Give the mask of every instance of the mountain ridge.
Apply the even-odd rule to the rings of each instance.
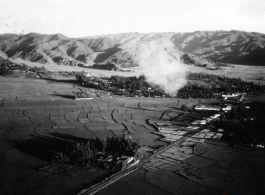
[[[142,33],[134,32],[94,36],[78,38],[70,38],[62,34],[55,34],[47,35],[45,34],[31,33],[23,35],[19,34],[6,33],[0,35],[0,52],[10,58],[21,58],[28,61],[37,62],[44,64],[60,64],[76,66],[89,66],[112,63],[119,67],[128,67],[141,66],[139,58],[145,50],[155,51],[159,48],[164,48],[166,56],[179,60],[183,54],[188,54],[195,56],[199,59],[203,59],[205,64],[216,62],[252,65],[265,65],[265,34],[254,32],[248,32],[235,30],[227,31],[217,30],[219,31],[199,31],[183,33],[170,32],[154,33]]]

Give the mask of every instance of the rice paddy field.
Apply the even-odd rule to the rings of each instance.
[[[6,195],[17,194],[29,195],[34,194],[44,195],[57,194],[76,194],[110,175],[106,171],[89,167],[83,168],[72,166],[55,164],[51,165],[50,157],[53,150],[67,142],[75,143],[90,138],[100,138],[116,136],[122,136],[138,142],[143,145],[151,147],[160,147],[169,144],[160,140],[162,135],[154,134],[157,130],[149,124],[147,120],[167,120],[174,119],[183,114],[180,106],[185,105],[190,108],[199,103],[208,104],[220,103],[220,100],[161,98],[130,98],[118,96],[108,97],[106,92],[78,86],[72,78],[58,78],[48,80],[4,77],[0,77],[0,187],[1,193]],[[97,194],[143,194],[252,194],[264,194],[265,152],[261,149],[237,148],[218,140],[207,140],[202,144],[196,147],[191,157],[175,162],[169,166],[151,171],[140,169],[101,190]],[[77,101],[73,98],[77,92],[90,92],[94,99]]]
[[[153,134],[155,129],[147,123],[147,119],[170,119],[176,117],[181,113],[180,107],[184,104],[197,104],[198,100],[188,100],[141,98],[126,98],[120,97],[104,98],[104,92],[100,92],[80,86],[73,85],[69,80],[49,81],[36,79],[18,78],[0,77],[0,158],[1,165],[0,168],[1,193],[8,195],[9,194],[76,194],[87,187],[109,174],[103,171],[91,169],[81,170],[75,167],[60,166],[60,165],[49,168],[51,162],[49,158],[53,150],[66,142],[77,142],[89,138],[99,138],[117,136],[122,136],[133,139],[143,145],[152,146],[164,146],[166,143],[159,140],[161,136]],[[76,101],[74,98],[75,93],[82,91],[87,92],[88,90],[95,95],[92,100],[86,100]]]

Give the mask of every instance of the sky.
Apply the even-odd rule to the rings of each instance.
[[[265,0],[0,0],[0,33],[18,33],[26,34],[32,32],[44,34],[55,34],[60,33],[72,38],[79,37],[132,32],[146,33],[153,32],[191,32],[199,30],[203,31],[222,30],[240,30],[244,31],[265,33]]]

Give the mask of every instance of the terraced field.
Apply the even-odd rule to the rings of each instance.
[[[24,195],[77,194],[111,174],[106,171],[89,167],[83,168],[67,165],[51,164],[52,152],[70,142],[78,142],[88,138],[115,136],[123,136],[139,142],[144,145],[153,146],[162,146],[168,143],[163,141],[164,136],[158,134],[154,126],[148,124],[148,120],[159,121],[172,119],[184,115],[181,106],[185,105],[189,108],[201,102],[202,103],[215,104],[218,100],[134,98],[115,97],[109,98],[108,93],[73,85],[72,81],[67,80],[55,82],[56,80],[51,81],[20,78],[8,78],[0,77],[0,193],[7,195]],[[218,140],[208,138],[214,138],[214,134],[203,131],[191,137],[183,137],[183,141],[153,158],[141,168],[101,190],[97,194],[137,194],[212,194],[264,194],[265,190],[264,185],[264,164],[265,154],[263,150],[259,149],[237,148]],[[89,91],[93,96],[93,100],[84,100],[78,101],[74,100],[75,92]],[[195,147],[189,148],[190,142],[198,141]],[[201,145],[201,136],[206,138]]]
[[[74,194],[89,186],[109,173],[94,169],[83,171],[75,167],[57,166],[49,168],[52,151],[60,147],[67,142],[76,142],[88,138],[116,136],[122,136],[127,137],[139,142],[144,145],[153,146],[159,146],[167,144],[159,140],[162,136],[151,133],[156,130],[147,123],[147,119],[168,119],[176,117],[182,113],[180,107],[184,104],[191,106],[199,102],[196,100],[191,100],[132,98],[112,97],[114,98],[99,98],[104,97],[104,92],[100,92],[101,96],[97,96],[98,91],[74,85],[70,82],[59,83],[42,80],[36,80],[21,78],[8,78],[0,77],[0,84],[0,164],[0,185],[1,193],[8,195],[9,194]],[[78,101],[74,100],[75,93],[82,91],[86,92],[88,90],[95,94],[92,100],[86,100]]]
[[[147,164],[145,164],[144,169],[139,169],[96,193],[98,195],[103,195],[112,194],[121,195],[125,193],[131,195],[137,194],[142,195],[148,194],[169,195],[200,195],[204,194],[209,195],[218,195],[231,194],[235,195],[246,194],[261,195],[265,193],[264,182],[265,182],[264,177],[265,171],[264,166],[265,152],[261,149],[238,148],[230,146],[230,145],[219,140],[206,140],[204,143],[194,148],[194,154],[187,158],[181,158],[175,155],[168,156],[157,155]],[[162,154],[176,153],[176,149],[179,151],[180,147],[172,147],[172,148],[163,152]]]

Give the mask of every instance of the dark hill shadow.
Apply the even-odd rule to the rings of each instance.
[[[108,70],[117,70],[117,69],[116,65],[109,63],[107,64],[101,64],[103,65],[96,64],[91,67],[95,69]]]
[[[82,62],[86,63],[86,57],[90,55],[88,54],[80,54],[82,55],[78,55],[75,59]]]
[[[52,96],[63,97],[61,98],[71,99],[75,99],[75,96],[73,95],[66,95],[56,94],[52,94]]]
[[[95,63],[99,63],[104,61],[111,56],[121,50],[121,49],[116,46],[116,47],[111,48],[104,50],[104,53],[98,54],[95,60],[94,61]]]
[[[75,79],[59,79],[47,78],[43,78],[43,80],[45,80],[49,82],[60,83],[66,83],[73,84],[77,84],[77,80]]]
[[[90,69],[94,69],[107,70],[116,70],[119,68],[114,64],[109,63],[105,64],[95,64],[92,66],[87,66],[79,65],[79,67]]]

